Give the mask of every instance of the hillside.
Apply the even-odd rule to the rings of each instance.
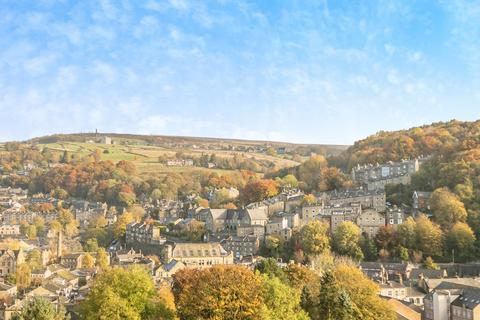
[[[81,133],[79,134],[59,134],[31,139],[25,142],[51,151],[60,155],[66,151],[74,157],[82,158],[90,155],[96,150],[100,150],[102,160],[111,160],[115,162],[126,160],[133,162],[142,174],[181,172],[188,172],[196,170],[209,171],[220,173],[227,170],[246,169],[259,173],[264,173],[283,168],[296,166],[306,159],[313,153],[329,156],[334,156],[345,150],[348,146],[336,145],[312,145],[277,142],[195,137],[163,136],[104,133]],[[194,166],[166,166],[167,159],[178,159],[194,159]],[[113,144],[101,144],[101,137],[110,137]],[[216,159],[214,167],[208,169],[208,163],[212,156]],[[204,160],[207,155],[209,160]]]
[[[429,155],[441,155],[452,159],[473,158],[477,159],[476,153],[480,151],[480,121],[470,122],[464,122],[454,120],[447,122],[440,122],[409,129],[389,132],[385,131],[381,131],[376,134],[355,142],[353,146],[350,147],[339,155],[330,157],[331,163],[348,170],[357,164],[376,163],[384,163],[388,161],[397,161],[404,159]]]

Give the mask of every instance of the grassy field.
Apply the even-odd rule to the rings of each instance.
[[[40,149],[47,148],[53,151],[61,153],[67,151],[78,156],[83,157],[88,156],[98,149],[102,152],[101,156],[102,160],[109,160],[116,162],[123,160],[127,160],[133,162],[136,166],[141,174],[161,174],[174,172],[179,173],[197,171],[216,172],[220,174],[231,171],[213,168],[209,169],[201,167],[168,167],[158,161],[159,156],[173,156],[177,151],[181,151],[188,156],[199,156],[203,153],[215,153],[217,157],[224,158],[232,157],[239,152],[190,149],[169,149],[157,146],[137,145],[110,145],[94,143],[70,142],[57,142],[53,143],[37,144]],[[257,153],[242,153],[247,157],[253,157],[259,160],[268,160],[276,163],[278,167],[288,167],[297,165],[297,162],[290,160]],[[109,151],[104,153],[105,149]]]

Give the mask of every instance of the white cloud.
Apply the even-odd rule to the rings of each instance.
[[[423,60],[424,56],[422,52],[418,51],[417,51],[410,53],[407,55],[409,60],[414,62],[418,62]]]
[[[390,84],[396,85],[400,83],[401,81],[401,80],[398,74],[397,70],[393,69],[391,70],[389,70],[387,74],[387,79]]]
[[[189,3],[185,0],[169,0],[169,4],[175,9],[181,11],[185,11],[189,9]]]

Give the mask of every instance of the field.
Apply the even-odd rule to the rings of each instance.
[[[298,162],[290,160],[258,153],[245,153],[230,151],[208,150],[181,148],[183,149],[170,149],[158,146],[136,145],[110,145],[95,143],[71,142],[63,141],[61,142],[38,144],[39,149],[47,148],[55,152],[63,153],[65,150],[80,157],[85,157],[91,154],[97,149],[101,151],[101,156],[102,160],[109,160],[116,162],[123,160],[127,160],[133,162],[141,174],[158,174],[174,172],[178,173],[189,172],[199,170],[210,172],[224,173],[230,171],[215,168],[211,169],[200,167],[168,167],[159,161],[159,156],[174,156],[176,152],[180,151],[187,156],[199,156],[203,153],[209,154],[214,153],[220,158],[227,158],[232,157],[236,154],[242,154],[248,157],[255,158],[259,160],[268,160],[273,162],[279,167],[289,167],[298,165]]]

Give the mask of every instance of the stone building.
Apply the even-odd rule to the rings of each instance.
[[[347,205],[353,203],[358,203],[364,208],[372,208],[380,212],[384,212],[386,209],[386,195],[384,190],[367,190],[363,188],[355,188],[351,189],[336,190],[325,192],[320,193],[318,197],[319,202],[322,203],[332,205]]]
[[[201,269],[210,267],[214,265],[226,264],[225,265],[233,264],[233,253],[225,250],[220,243],[217,242],[213,243],[177,243],[173,245],[166,245],[166,257],[167,263],[174,259],[175,260],[183,262],[187,268],[199,268]]]
[[[410,184],[411,180],[411,175],[418,171],[420,166],[420,162],[418,158],[411,160],[403,160],[400,162],[390,162],[383,164],[369,164],[361,166],[359,165],[352,169],[351,175],[352,179],[362,185],[367,187],[368,190],[384,189],[386,184]]]
[[[357,225],[361,228],[362,232],[368,235],[373,238],[377,233],[381,226],[385,226],[385,217],[383,214],[376,211],[372,209],[366,209],[357,217],[356,221]]]
[[[225,250],[233,253],[235,258],[239,258],[244,257],[250,255],[256,255],[258,252],[260,244],[258,237],[253,235],[247,235],[245,236],[230,236],[222,240],[220,243]]]

